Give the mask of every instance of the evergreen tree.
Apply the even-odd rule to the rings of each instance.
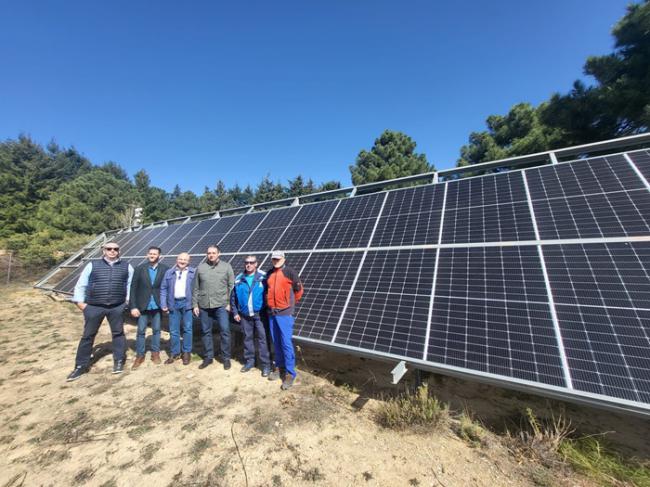
[[[61,186],[58,191],[47,200],[40,203],[37,213],[37,229],[42,231],[52,228],[62,231],[89,235],[122,226],[122,216],[130,205],[136,200],[136,194],[131,184],[104,171],[96,169],[75,179]]]
[[[285,188],[279,183],[273,183],[269,175],[266,175],[259,184],[256,190],[253,202],[258,203],[268,202],[284,198],[286,195]]]
[[[428,164],[425,154],[415,154],[416,142],[404,133],[385,130],[375,142],[370,151],[362,150],[357,157],[355,165],[350,166],[353,184],[358,185],[366,183],[385,180],[432,171],[434,167]]]
[[[650,128],[650,2],[647,0],[641,3],[629,4],[627,14],[617,23],[612,32],[615,39],[615,51],[610,55],[589,57],[585,64],[583,73],[594,78],[596,83],[589,87],[579,80],[575,82],[572,90],[566,95],[555,94],[542,110],[542,117],[545,123],[563,129],[564,144],[572,145],[643,132]]]

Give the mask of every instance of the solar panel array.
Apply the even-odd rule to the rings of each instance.
[[[288,253],[288,263],[302,275],[306,294],[297,309],[295,335],[305,341],[454,372],[555,393],[650,411],[650,184],[650,152],[643,150],[625,154],[601,157],[296,206],[117,234],[123,257],[135,265],[142,263],[149,245],[159,245],[167,255],[190,252],[193,266],[202,261],[207,245],[218,244],[236,272],[243,270],[243,257],[255,253],[263,269],[269,266],[271,250],[280,249]],[[71,292],[80,268],[55,285],[57,291]]]

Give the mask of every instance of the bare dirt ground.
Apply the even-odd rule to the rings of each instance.
[[[389,372],[393,365],[303,347],[299,351],[299,376],[296,387],[287,391],[261,377],[258,370],[242,375],[238,361],[226,372],[220,364],[198,371],[198,357],[189,365],[155,365],[148,359],[139,370],[111,375],[110,330],[104,323],[96,340],[94,364],[90,373],[70,384],[64,380],[73,367],[74,355],[82,327],[82,314],[70,304],[52,301],[47,295],[27,287],[4,288],[0,312],[0,486],[50,486],[73,485],[122,486],[140,485],[291,486],[316,485],[353,486],[470,486],[591,485],[590,481],[566,469],[551,471],[511,453],[494,433],[480,446],[473,446],[459,438],[451,425],[423,435],[382,429],[373,419],[383,394],[394,394],[398,389],[389,383]],[[641,420],[556,403],[491,387],[432,375],[429,387],[455,410],[467,409],[496,431],[512,426],[527,405],[537,410],[565,408],[574,423],[589,432],[618,431],[610,437],[633,455],[644,456],[650,449],[647,423]],[[128,324],[129,360],[134,354],[135,328]],[[169,335],[163,332],[163,349]]]

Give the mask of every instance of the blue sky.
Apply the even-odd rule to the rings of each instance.
[[[132,174],[144,167],[155,185],[171,190],[175,184],[199,193],[220,178],[227,184],[255,185],[266,174],[281,182],[300,174],[317,182],[334,179],[350,185],[349,167],[361,149],[369,149],[383,129],[401,130],[415,139],[419,149],[439,170],[453,166],[471,131],[483,130],[486,116],[506,113],[513,104],[524,101],[539,104],[555,92],[568,92],[588,56],[610,53],[613,47],[611,28],[624,14],[628,0],[470,1],[463,2],[366,0],[210,2],[56,1],[0,1],[0,139],[14,138],[24,132],[43,144],[54,138],[61,146],[73,145],[95,163],[114,160]]]

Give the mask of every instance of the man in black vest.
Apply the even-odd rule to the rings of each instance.
[[[138,319],[137,324],[136,355],[131,369],[136,369],[145,361],[145,339],[147,324],[151,322],[152,333],[151,348],[151,360],[157,365],[161,363],[160,354],[160,341],[162,312],[160,301],[160,290],[162,281],[168,266],[159,263],[162,250],[158,247],[152,246],[148,248],[147,261],[136,268],[130,285],[130,300],[131,316]]]
[[[89,370],[91,355],[95,337],[104,318],[108,318],[112,334],[112,343],[114,364],[113,373],[118,374],[123,372],[126,349],[126,341],[123,325],[123,312],[129,297],[129,287],[134,272],[132,266],[119,258],[119,245],[115,242],[108,242],[103,245],[103,259],[89,262],[84,268],[75,287],[73,301],[82,312],[85,320],[83,334],[79,343],[76,356],[75,369],[67,376],[67,381],[73,381],[79,378]]]

